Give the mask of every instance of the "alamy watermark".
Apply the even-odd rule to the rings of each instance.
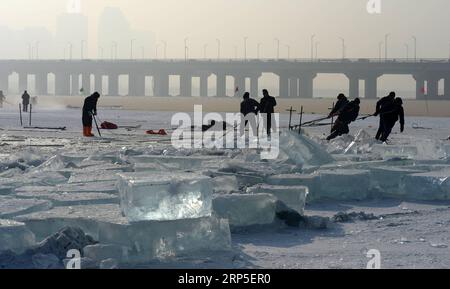
[[[368,0],[366,8],[368,13],[371,14],[381,14],[382,10],[382,0]]]
[[[371,249],[366,253],[367,258],[370,258],[369,262],[367,264],[367,269],[381,269],[381,253],[379,250],[375,249]]]
[[[178,113],[172,116],[171,125],[177,127],[172,135],[171,142],[173,147],[177,149],[200,149],[204,148],[209,149],[260,149],[260,154],[262,159],[274,159],[278,158],[279,152],[279,114],[275,113],[269,114],[249,114],[245,116],[239,113],[227,113],[224,120],[222,115],[218,113],[208,113],[203,116],[203,109],[201,105],[195,105],[193,119],[188,113]]]

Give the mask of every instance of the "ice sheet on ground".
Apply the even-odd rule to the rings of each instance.
[[[0,219],[0,252],[4,251],[9,250],[19,253],[28,248],[35,245],[35,237],[33,233],[28,229],[24,223],[19,222],[11,220],[4,219]]]
[[[10,196],[0,196],[0,218],[11,218],[23,214],[31,213],[33,212],[47,210],[51,208],[52,206],[51,202],[45,200],[33,199],[21,199]]]
[[[336,170],[326,170],[317,172],[319,175],[317,183],[320,187],[312,189],[308,198],[312,200],[328,199],[333,200],[363,200],[368,198],[370,190],[370,171],[364,170],[349,170],[340,169]]]
[[[276,186],[264,184],[261,184],[247,189],[247,193],[252,194],[259,194],[263,193],[266,194],[270,194],[276,197],[280,201],[284,203],[288,208],[293,210],[297,212],[301,215],[303,215],[305,206],[306,199],[309,192],[308,188],[304,186]]]
[[[214,198],[213,205],[214,212],[221,218],[228,219],[231,227],[245,227],[257,225],[265,225],[273,223],[276,215],[276,205],[277,199],[271,194],[232,194],[230,195],[221,195]]]
[[[394,145],[378,144],[373,146],[372,152],[375,154],[379,155],[380,157],[384,159],[395,158],[406,158],[413,159],[417,157],[418,155],[418,149],[416,146],[410,145]]]
[[[100,182],[84,183],[64,184],[60,184],[55,187],[55,191],[59,192],[72,193],[85,193],[96,192],[112,194],[117,194],[118,192],[116,185],[117,181],[98,181]]]
[[[312,140],[304,135],[300,135],[294,132],[290,131],[281,134],[280,139],[280,150],[289,157],[289,161],[299,166],[313,166],[322,165],[333,162],[334,160],[328,152],[317,143]]]
[[[147,173],[125,173],[119,174],[120,178],[118,185],[120,196],[122,209],[124,213],[130,221],[157,220],[173,220],[211,216],[212,186],[211,178],[201,175],[193,173],[176,172],[168,173],[161,172],[151,174]]]
[[[430,172],[413,174],[407,175],[402,179],[402,184],[401,184],[403,192],[408,199],[417,200],[450,200],[450,170],[442,170],[440,171]]]
[[[204,162],[210,161],[219,162],[222,160],[225,160],[225,158],[214,156],[153,156],[147,155],[149,156],[139,156],[131,157],[130,160],[134,163],[138,164],[139,163],[145,163],[158,164],[168,169],[189,170],[195,168],[202,167]]]
[[[401,189],[401,184],[402,180],[406,175],[411,174],[417,173],[421,173],[424,171],[412,168],[400,167],[384,166],[379,167],[375,167],[371,168],[371,187],[381,194],[377,197],[400,197],[405,196]]]

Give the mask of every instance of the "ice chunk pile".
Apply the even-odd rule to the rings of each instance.
[[[230,195],[224,195],[216,197],[213,201],[214,212],[220,217],[229,220],[230,226],[235,227],[245,227],[249,226],[270,224],[274,222],[276,211],[276,203],[277,199],[271,194],[232,194]]]
[[[210,178],[199,174],[181,172],[163,173],[125,173],[119,174],[120,179],[118,183],[122,210],[129,221],[134,222],[146,220],[172,220],[197,218],[211,216],[211,205],[213,192]]]
[[[372,151],[373,153],[378,155],[382,158],[384,159],[397,158],[406,158],[413,159],[417,156],[419,152],[417,147],[412,145],[394,145],[378,144],[373,146]]]

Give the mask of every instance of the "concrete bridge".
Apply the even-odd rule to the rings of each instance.
[[[234,87],[239,88],[239,94],[246,90],[246,80],[250,79],[250,85],[247,89],[253,95],[257,95],[259,90],[259,79],[263,73],[272,73],[279,76],[279,85],[280,97],[289,98],[312,98],[314,94],[314,78],[319,74],[343,74],[348,77],[350,97],[363,97],[374,100],[377,96],[377,79],[383,75],[412,75],[416,82],[416,99],[450,99],[450,60],[433,59],[412,61],[391,59],[387,60],[359,59],[272,60],[190,60],[0,60],[0,90],[10,90],[8,78],[11,74],[18,73],[18,86],[15,91],[34,90],[37,95],[47,95],[49,91],[49,78],[54,79],[54,95],[78,95],[81,88],[86,92],[103,91],[106,77],[108,95],[115,96],[119,95],[119,76],[128,75],[129,87],[128,96],[145,96],[146,85],[150,85],[146,77],[152,77],[154,96],[169,96],[169,76],[179,76],[180,95],[188,97],[192,95],[192,81],[194,77],[200,78],[200,96],[208,96],[208,76],[216,75],[216,96],[226,96],[227,87],[226,77],[231,76],[234,80]],[[438,96],[438,84],[441,79],[445,80],[444,96]],[[28,87],[28,79],[29,75],[34,75],[35,88]],[[360,80],[364,81],[365,95],[359,95]]]

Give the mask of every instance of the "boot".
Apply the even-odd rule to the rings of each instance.
[[[88,138],[89,137],[93,137],[96,135],[92,134],[92,126],[89,127],[87,127]]]
[[[83,127],[83,135],[84,137],[88,137],[89,135],[88,134],[88,130],[87,132],[88,127],[84,126]]]

